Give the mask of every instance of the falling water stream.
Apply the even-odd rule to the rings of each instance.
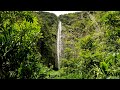
[[[60,62],[61,50],[61,43],[62,45],[61,36],[62,26],[61,21],[59,21],[58,26],[57,39],[57,55],[56,68],[60,69]]]

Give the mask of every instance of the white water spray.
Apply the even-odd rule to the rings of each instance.
[[[58,26],[57,39],[57,60],[55,66],[56,68],[60,69],[60,62],[61,50],[61,43],[62,45],[61,37],[62,25],[60,20]]]

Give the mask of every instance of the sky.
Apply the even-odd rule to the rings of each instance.
[[[56,14],[57,16],[70,13],[80,12],[82,11],[45,11],[43,12],[48,12]]]

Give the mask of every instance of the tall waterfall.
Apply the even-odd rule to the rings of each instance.
[[[61,37],[62,25],[60,20],[58,26],[57,39],[57,60],[55,66],[57,69],[60,69],[60,62],[61,50],[61,43],[62,45]]]

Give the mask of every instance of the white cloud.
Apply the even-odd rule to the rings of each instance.
[[[44,12],[48,12],[56,14],[58,16],[64,14],[73,13],[78,12],[82,12],[80,11],[42,11]]]

